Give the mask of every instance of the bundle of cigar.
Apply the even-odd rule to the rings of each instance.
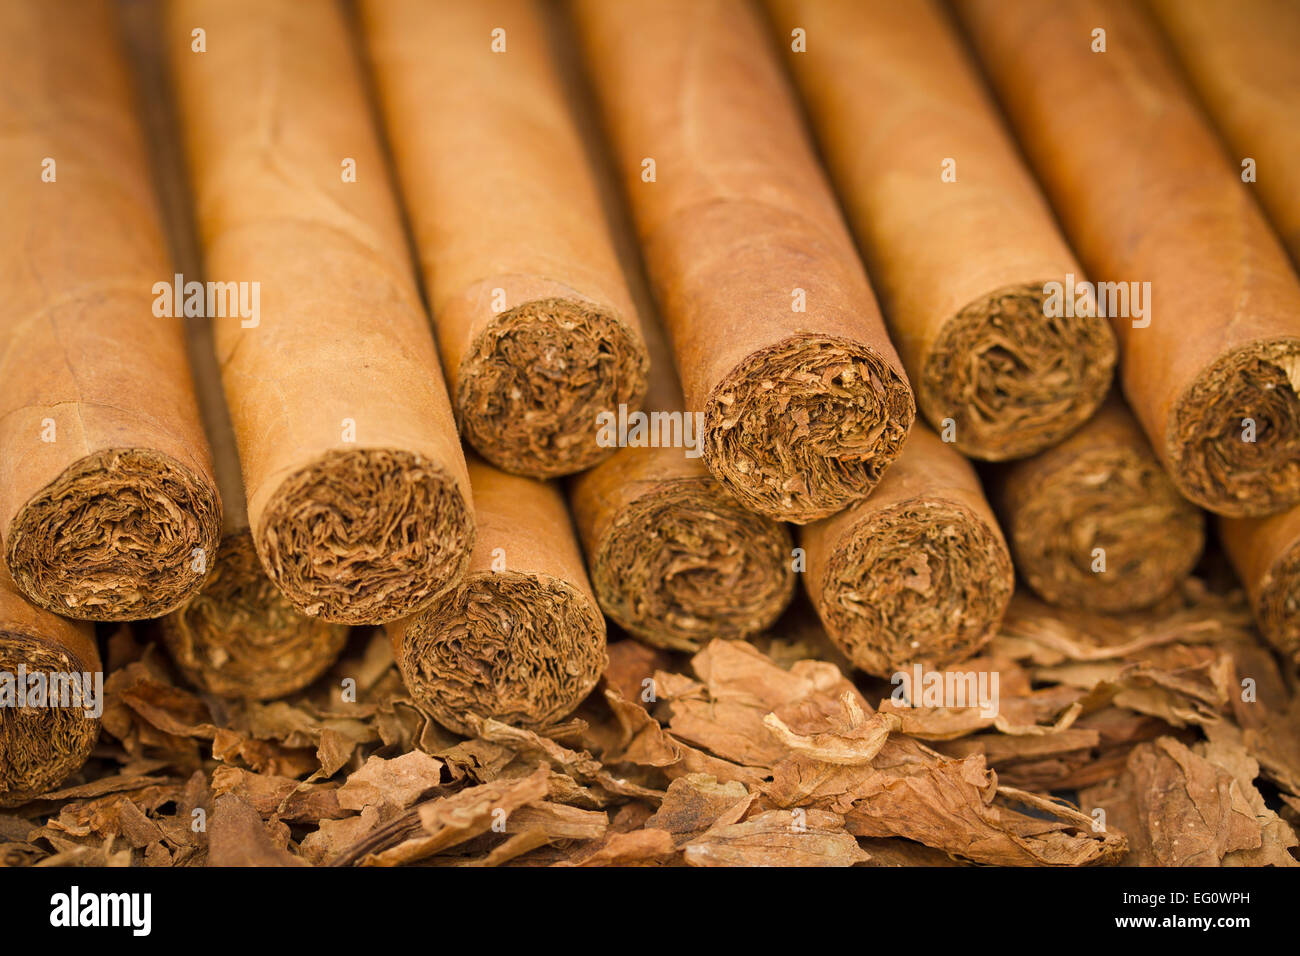
[[[60,7],[0,0],[0,249],[12,302],[0,327],[0,806],[32,823],[27,842],[0,843],[4,861],[170,865],[678,864],[1300,865],[1300,237],[1299,15],[1282,0],[476,0],[69,0]],[[172,824],[199,806],[214,811],[210,835]],[[1163,834],[1193,817],[1208,823],[1177,845]]]

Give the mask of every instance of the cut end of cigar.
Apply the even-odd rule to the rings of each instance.
[[[1194,568],[1204,545],[1204,520],[1202,512],[1183,499],[1156,460],[1126,447],[1083,452],[1039,479],[1030,494],[1021,500],[1012,515],[1008,531],[1016,565],[1026,581],[1045,601],[1063,607],[1119,612],[1147,607],[1166,597]]]
[[[605,621],[589,596],[568,583],[548,575],[506,571],[471,573],[451,597],[406,623],[396,655],[404,680],[413,697],[441,724],[457,733],[470,734],[465,714],[494,719],[526,729],[540,729],[566,718],[593,689],[606,665]]]
[[[1011,561],[1000,535],[975,513],[955,502],[912,498],[888,509],[872,512],[851,527],[830,556],[815,603],[829,635],[858,668],[884,678],[917,662],[940,669],[969,657],[993,636],[1001,621],[1013,592],[1014,578]]]
[[[1284,554],[1269,570],[1255,599],[1255,616],[1263,635],[1285,658],[1293,667],[1300,666],[1300,546],[1295,546]]]
[[[1249,343],[1226,354],[1202,373],[1174,408],[1170,436],[1167,446],[1172,475],[1184,495],[1209,510],[1232,517],[1260,516],[1274,513],[1300,502],[1300,338],[1289,337]]]
[[[622,627],[646,642],[669,649],[694,652],[714,637],[743,638],[768,628],[791,601],[795,581],[790,559],[793,543],[786,527],[742,509],[712,478],[682,479],[653,487],[626,508],[607,532],[593,559],[593,585],[603,610]]]
[[[936,430],[945,431],[946,420],[951,420],[954,445],[967,456],[993,461],[1026,457],[1056,444],[1089,419],[1103,401],[1110,386],[1117,357],[1117,343],[1107,320],[1099,317],[1047,316],[1042,282],[1003,288],[966,306],[944,326],[942,334],[929,353],[917,389],[917,403]]]
[[[631,412],[638,409],[647,389],[649,358],[641,339],[618,317],[583,300],[552,298],[531,301],[498,315],[476,338],[459,369],[456,408],[465,439],[490,462],[507,472],[538,478],[551,478],[584,470],[615,451],[597,443],[597,415],[626,405]]]
[[[86,715],[89,703],[73,700],[74,706],[0,706],[0,807],[19,805],[53,789],[69,775],[84,764],[99,735],[100,720]],[[0,673],[18,674],[20,665],[27,674],[84,674],[91,665],[26,634],[0,630]]]
[[[229,698],[269,699],[289,694],[310,684],[333,664],[343,649],[349,632],[348,626],[300,615],[266,576],[257,556],[250,534],[242,532],[223,539],[212,572],[199,594],[161,621],[162,637],[176,665],[193,685],[206,692]]]
[[[200,588],[218,540],[221,516],[217,492],[210,479],[149,448],[99,451],[75,462],[20,510],[9,528],[6,556],[14,581],[31,602],[70,618],[110,621],[137,620],[161,616],[185,601]]]
[[[849,340],[808,334],[794,337],[751,355],[715,389],[706,406],[703,441],[704,459],[711,472],[746,508],[772,518],[801,524],[836,513],[869,493],[899,453],[915,415],[914,398],[905,378],[887,361],[867,346]]]
[[[298,612],[342,624],[383,624],[416,612],[452,588],[467,569],[475,532],[469,506],[455,478],[441,466],[404,450],[370,448],[329,453],[283,481],[266,506],[256,536],[257,549],[267,573]]]

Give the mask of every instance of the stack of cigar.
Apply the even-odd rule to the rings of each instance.
[[[0,328],[0,671],[100,671],[93,622],[151,621],[182,677],[208,695],[269,700],[304,688],[332,666],[353,627],[384,627],[414,704],[455,733],[493,719],[535,731],[564,722],[593,690],[606,667],[607,629],[672,653],[763,633],[803,588],[837,651],[869,676],[960,664],[994,637],[1018,585],[1056,607],[1121,613],[1157,604],[1194,571],[1211,530],[1249,594],[1261,633],[1293,670],[1300,662],[1300,165],[1300,15],[1283,0],[913,0],[577,0],[560,6],[526,0],[168,0],[156,8],[156,42],[128,57],[110,0],[0,1],[0,281],[7,300]],[[76,708],[0,709],[0,806],[53,789],[88,756],[99,724]]]

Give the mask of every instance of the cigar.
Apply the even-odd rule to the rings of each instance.
[[[940,669],[971,656],[995,634],[1011,597],[1015,579],[1008,549],[971,464],[924,425],[913,426],[902,454],[870,497],[839,514],[801,529],[798,540],[807,557],[804,585],[829,636],[854,665],[876,676],[887,676],[919,662]]]
[[[222,390],[209,323],[204,317],[185,317],[184,329],[200,414],[212,451],[213,471],[222,502],[222,533],[213,568],[198,594],[159,620],[159,632],[176,665],[194,686],[216,695],[264,699],[281,696],[306,686],[331,666],[345,645],[348,627],[298,614],[270,581],[258,561],[249,526],[236,444]],[[142,104],[142,112],[166,234],[176,267],[183,275],[198,278],[201,271],[173,104],[168,96],[161,4],[143,0],[123,6],[123,20]]]
[[[95,620],[134,620],[166,613],[196,591],[218,539],[221,508],[186,363],[181,325],[174,317],[155,314],[154,284],[171,277],[113,6],[97,0],[72,0],[64,5],[0,2],[0,161],[0,260],[6,263],[3,358],[0,362],[0,524],[6,560],[18,589],[38,606],[66,616]]]
[[[1246,589],[1255,619],[1263,635],[1287,660],[1293,668],[1300,664],[1300,506],[1278,514],[1261,518],[1221,518],[1217,524],[1223,549]]]
[[[372,0],[361,5],[376,82],[430,297],[442,357],[463,437],[492,464],[512,473],[544,478],[574,473],[595,464],[613,451],[597,441],[597,416],[606,410],[639,409],[645,392],[648,360],[635,313],[615,257],[585,154],[556,73],[541,9],[532,0]]]
[[[1046,284],[1083,271],[1063,240],[1047,206],[945,16],[927,0],[899,4],[890,0],[769,0],[775,28],[811,116],[813,126],[861,246],[892,335],[915,391],[920,412],[965,455],[987,460],[1019,459],[1056,444],[1090,417],[1107,395],[1116,358],[1115,338],[1106,320],[1095,315],[1047,317],[1044,310]],[[944,162],[951,163],[955,181],[945,180]],[[806,49],[791,37],[803,29]]]
[[[18,591],[6,568],[0,562],[0,808],[21,804],[53,789],[84,764],[98,737],[100,717],[87,714],[103,707],[102,696],[94,701],[71,691],[64,707],[63,692],[67,678],[93,682],[98,673],[102,693],[102,665],[95,643],[93,626],[86,622],[69,620],[32,605]],[[44,687],[37,702],[34,678]]]
[[[1203,0],[1175,2],[1147,0],[1172,45],[1187,75],[1232,153],[1231,159],[1245,174],[1245,159],[1254,160],[1250,188],[1256,194],[1296,264],[1300,265],[1300,147],[1300,57],[1300,7],[1291,0]]]
[[[1084,268],[1098,281],[1094,305],[1111,316],[1120,344],[1124,395],[1182,495],[1208,509],[1231,516],[1269,514],[1300,501],[1300,280],[1180,78],[1158,32],[1138,5],[1112,0],[956,0],[957,10]]]
[[[1064,607],[1114,612],[1129,611],[1152,605],[1167,596],[1193,570],[1204,545],[1204,515],[1180,495],[1155,456],[1135,420],[1118,396],[1111,397],[1096,416],[1059,446],[999,470],[991,486],[1016,565],[1024,580],[1047,602]]]
[[[571,482],[569,498],[601,610],[627,631],[652,645],[693,652],[715,637],[742,638],[762,631],[776,620],[793,597],[792,539],[785,525],[746,510],[716,481],[692,450],[672,438],[692,427],[662,334],[643,310],[645,338],[652,356],[646,437],[657,444],[627,447]]]
[[[442,725],[460,734],[471,733],[470,717],[491,718],[530,729],[546,727],[567,717],[593,689],[606,665],[605,623],[588,582],[563,496],[555,485],[508,474],[470,455],[469,466],[478,535],[468,573],[452,594],[422,613],[389,626],[395,658],[412,697]]]
[[[243,473],[249,524],[258,556],[273,582],[298,612],[340,624],[379,624],[416,612],[452,588],[466,568],[474,534],[468,480],[446,392],[345,20],[332,2],[178,0],[170,6],[168,44],[182,116],[207,280],[257,285],[262,307],[258,316],[214,319],[215,346]],[[193,30],[204,30],[206,52],[196,52]]]
[[[669,0],[652,4],[593,2],[574,5],[587,64],[624,181],[652,283],[668,328],[688,410],[704,412],[703,459],[710,472],[750,511],[799,524],[832,514],[868,494],[897,455],[916,411],[912,394],[839,209],[813,151],[787,80],[752,8],[736,0]]]

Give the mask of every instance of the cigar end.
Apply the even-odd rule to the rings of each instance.
[[[74,706],[0,706],[0,807],[17,806],[50,791],[85,763],[98,737],[100,719],[87,716],[85,702],[74,702]],[[85,674],[92,665],[27,634],[4,630],[0,634],[0,673],[17,674],[20,666],[29,674]]]
[[[300,615],[267,577],[258,559],[251,535],[245,532],[227,536],[220,544],[215,565],[199,594],[160,621],[160,631],[175,664],[193,685],[208,693],[231,698],[268,699],[284,696],[310,684],[331,666],[344,648],[349,627]]]
[[[459,484],[446,469],[414,453],[393,449],[368,448],[331,452],[286,478],[267,502],[254,538],[264,569],[292,605],[303,614],[342,624],[383,624],[416,612],[451,589],[467,569],[474,538],[473,519]]]
[[[1203,513],[1183,499],[1155,458],[1128,448],[1085,450],[1042,476],[1012,512],[1007,530],[1016,565],[1027,582],[1044,601],[1063,607],[1114,612],[1132,611],[1149,606],[1166,597],[1193,570],[1205,543]]]
[[[742,509],[711,477],[675,480],[648,490],[624,509],[606,533],[592,560],[594,588],[604,611],[623,628],[652,645],[693,653],[714,637],[743,638],[764,630],[777,619],[793,597],[794,575],[791,565],[792,540],[787,527]]]
[[[940,669],[971,656],[993,636],[1013,595],[1014,575],[1010,558],[1000,535],[975,513],[954,501],[915,498],[869,514],[849,527],[831,554],[813,600],[829,635],[858,668],[882,678],[917,663]]]
[[[615,451],[596,442],[598,414],[625,406],[632,412],[639,408],[647,387],[649,361],[645,346],[637,334],[616,315],[576,297],[532,300],[495,317],[474,340],[457,373],[456,408],[465,439],[486,459],[506,472],[538,478],[552,478],[584,470]]]
[[[940,432],[951,421],[954,445],[968,457],[997,461],[1026,457],[1060,442],[1094,414],[1109,390],[1119,349],[1107,320],[1093,316],[1048,316],[1042,282],[1006,287],[973,301],[948,321],[928,354],[917,388],[917,402],[928,421]]]
[[[886,359],[867,346],[845,339],[804,333],[752,354],[716,387],[706,403],[703,441],[704,459],[712,474],[747,508],[771,518],[800,524],[831,515],[870,493],[900,451],[916,412],[910,385]]]
[[[1183,495],[1209,510],[1232,517],[1264,516],[1300,502],[1300,337],[1287,337],[1252,342],[1231,351],[1203,371],[1174,407],[1165,450],[1170,471]]]
[[[606,665],[605,621],[586,594],[564,581],[548,575],[507,571],[470,573],[451,597],[406,623],[396,658],[410,694],[442,725],[457,733],[470,734],[466,713],[529,729],[540,729],[566,718],[594,688]]]
[[[5,554],[16,585],[35,604],[66,617],[105,621],[137,620],[161,616],[178,606],[200,588],[219,538],[221,506],[212,480],[165,455],[150,449],[111,449],[79,459],[23,506],[10,526]]]

